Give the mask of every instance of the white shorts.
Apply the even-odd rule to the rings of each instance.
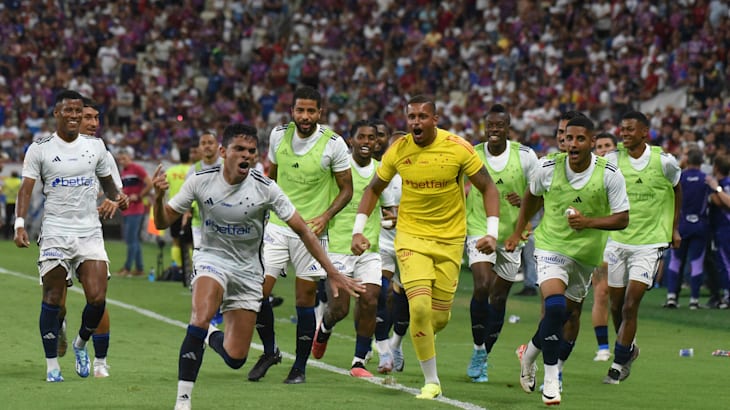
[[[293,265],[296,277],[307,280],[316,281],[326,278],[326,273],[321,266],[308,251],[299,237],[293,237],[282,232],[285,228],[277,226],[271,224],[267,224],[264,234],[263,243],[263,256],[265,272],[266,275],[276,277],[285,272],[289,261]],[[328,249],[328,239],[325,237],[321,237],[320,242],[325,251]]]
[[[382,270],[391,272],[396,273],[397,269],[397,261],[395,252],[393,248],[387,248],[379,247],[379,253],[381,258]]]
[[[657,272],[658,266],[663,254],[664,248],[658,247],[639,249],[631,249],[623,246],[615,242],[609,242],[604,252],[604,261],[608,263],[608,267],[607,282],[609,287],[619,288],[623,288],[627,286],[630,280],[637,281],[646,284],[648,288],[653,286],[654,278]]]
[[[41,282],[43,277],[54,268],[60,265],[67,271],[66,278],[67,282],[71,280],[74,274],[78,280],[78,274],[77,269],[82,263],[88,260],[103,261],[107,263],[107,274],[109,277],[108,266],[109,261],[104,246],[103,233],[99,230],[91,235],[86,237],[64,236],[41,236],[39,239],[40,255],[38,261],[38,265]]]
[[[402,288],[402,283],[400,282],[399,271],[397,263],[397,259],[395,251],[392,247],[383,247],[381,244],[379,251],[381,259],[382,267],[382,271],[387,271],[393,273],[392,281],[397,285]]]
[[[503,279],[510,282],[515,282],[516,278],[521,262],[521,251],[522,245],[513,252],[506,251],[503,246],[498,246],[497,251],[490,254],[484,254],[476,249],[476,243],[483,236],[468,236],[465,244],[467,253],[469,266],[478,263],[487,262],[492,263],[494,272]]]
[[[194,250],[199,249],[202,239],[202,228],[199,226],[193,226],[191,227],[193,246]]]
[[[230,268],[235,268],[230,262],[216,256],[200,252],[195,253],[193,264],[194,270],[190,285],[194,286],[199,277],[209,277],[215,280],[223,289],[222,302],[220,308],[221,312],[233,310],[247,310],[259,312],[263,295],[263,275],[259,273],[245,272],[235,272]]]
[[[361,255],[329,254],[329,258],[340,273],[349,277],[360,280],[362,284],[373,284],[381,286],[382,270],[381,258],[379,253],[367,252]]]
[[[565,297],[580,304],[587,295],[591,282],[591,276],[596,266],[585,265],[559,253],[536,249],[534,253],[537,265],[537,283],[540,284],[544,281],[556,278],[561,280],[566,286]]]

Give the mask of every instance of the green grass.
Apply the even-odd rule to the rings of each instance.
[[[0,267],[23,275],[1,274],[0,298],[4,314],[0,316],[0,327],[3,334],[0,346],[0,407],[8,409],[69,409],[90,408],[113,409],[172,409],[176,391],[178,353],[189,314],[191,294],[176,282],[148,282],[146,278],[112,278],[108,294],[112,326],[109,356],[110,379],[81,379],[74,374],[72,352],[60,359],[65,383],[46,383],[44,357],[38,334],[38,317],[41,294],[36,271],[37,247],[18,249],[11,242],[3,240],[0,245]],[[641,308],[638,337],[641,353],[629,380],[615,387],[600,383],[610,364],[592,362],[596,346],[590,322],[590,295],[585,305],[583,330],[564,373],[565,387],[561,409],[712,409],[728,407],[727,382],[729,359],[709,355],[713,349],[730,349],[730,311],[707,310],[689,311],[684,307],[673,311],[661,309],[665,291],[656,289],[646,294]],[[441,402],[416,400],[413,395],[309,365],[306,385],[290,386],[282,383],[293,361],[286,358],[258,383],[247,382],[246,375],[261,352],[252,348],[248,363],[239,371],[230,370],[212,350],[207,352],[192,399],[196,409],[257,409],[262,408],[315,409],[447,409],[455,406]],[[523,394],[518,381],[519,366],[513,350],[533,335],[540,310],[538,297],[510,297],[507,314],[521,316],[520,323],[506,325],[489,359],[489,383],[473,385],[464,374],[472,347],[468,309],[472,283],[469,272],[463,272],[450,324],[437,338],[438,367],[446,398],[490,409],[543,409],[539,394]],[[289,319],[294,314],[292,278],[280,279],[275,292],[285,298],[285,303],[276,309],[278,341],[283,351],[293,354],[295,326]],[[339,324],[322,363],[348,370],[354,349],[354,331],[350,318]],[[409,339],[405,341],[406,371],[395,374],[398,383],[414,390],[422,386],[422,378]],[[71,292],[68,298],[68,319],[72,335],[78,327],[84,302],[81,293]],[[120,268],[125,246],[118,242],[107,242],[112,272]],[[166,321],[120,306],[115,301],[153,312],[173,321]],[[147,244],[144,250],[148,268],[156,259],[156,247]],[[678,357],[678,350],[693,347],[696,356],[689,358]],[[371,361],[369,368],[373,372],[377,365]]]

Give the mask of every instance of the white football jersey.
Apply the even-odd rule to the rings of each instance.
[[[253,168],[241,184],[231,185],[222,177],[222,167],[198,172],[186,179],[177,195],[170,200],[169,204],[172,209],[181,214],[189,210],[193,201],[198,202],[202,223],[200,248],[196,254],[211,254],[234,264],[234,272],[258,275],[263,275],[263,266],[261,256],[262,241],[266,216],[269,210],[274,211],[279,218],[285,221],[289,220],[295,213],[295,208],[288,198],[274,181],[264,176]]]
[[[55,133],[52,136],[38,140],[31,144],[25,156],[22,173],[24,178],[30,178],[43,183],[43,192],[46,198],[42,226],[42,235],[67,236],[88,236],[102,227],[97,210],[97,198],[96,177],[110,177],[111,171],[107,151],[102,141],[96,138],[80,135],[73,141],[68,144]]]
[[[402,179],[400,175],[396,174],[385,189],[384,192],[388,191],[394,200],[397,206],[400,202],[402,191]],[[380,248],[394,249],[394,240],[396,232],[396,229],[380,229],[379,244]],[[378,209],[373,211],[376,212],[380,210]]]

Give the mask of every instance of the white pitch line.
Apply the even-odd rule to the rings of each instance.
[[[155,320],[181,328],[186,329],[188,324],[162,315],[153,311],[112,299],[107,298],[106,303],[126,309]],[[399,384],[385,384],[385,377],[373,377],[360,379],[381,387],[400,391],[415,395],[420,394],[420,390]],[[473,403],[465,402],[445,397],[443,395],[433,400],[466,410],[486,410],[485,408]],[[349,370],[337,367],[315,359],[308,361],[307,365],[341,375],[350,377]],[[24,279],[32,280],[37,282],[37,277],[32,276],[17,272],[6,270],[0,266],[0,273]],[[289,353],[281,351],[283,357],[293,361],[297,357]],[[257,350],[263,351],[263,346],[252,342],[251,347]],[[83,290],[77,287],[71,287],[70,290],[79,294],[83,295]],[[349,337],[341,334],[342,338],[346,339]]]

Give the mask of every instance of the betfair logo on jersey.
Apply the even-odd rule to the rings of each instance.
[[[403,184],[416,189],[442,189],[447,187],[451,181],[449,180],[438,180],[418,181],[414,181],[407,179],[403,179]]]
[[[77,177],[61,177],[57,178],[50,184],[54,187],[60,186],[63,187],[69,187],[92,186],[94,183],[94,178],[90,178],[82,176]]]
[[[204,222],[205,226],[211,228],[216,232],[221,234],[238,236],[249,235],[252,229],[250,225],[242,226],[229,224],[225,225],[219,225],[214,221],[208,219]]]

